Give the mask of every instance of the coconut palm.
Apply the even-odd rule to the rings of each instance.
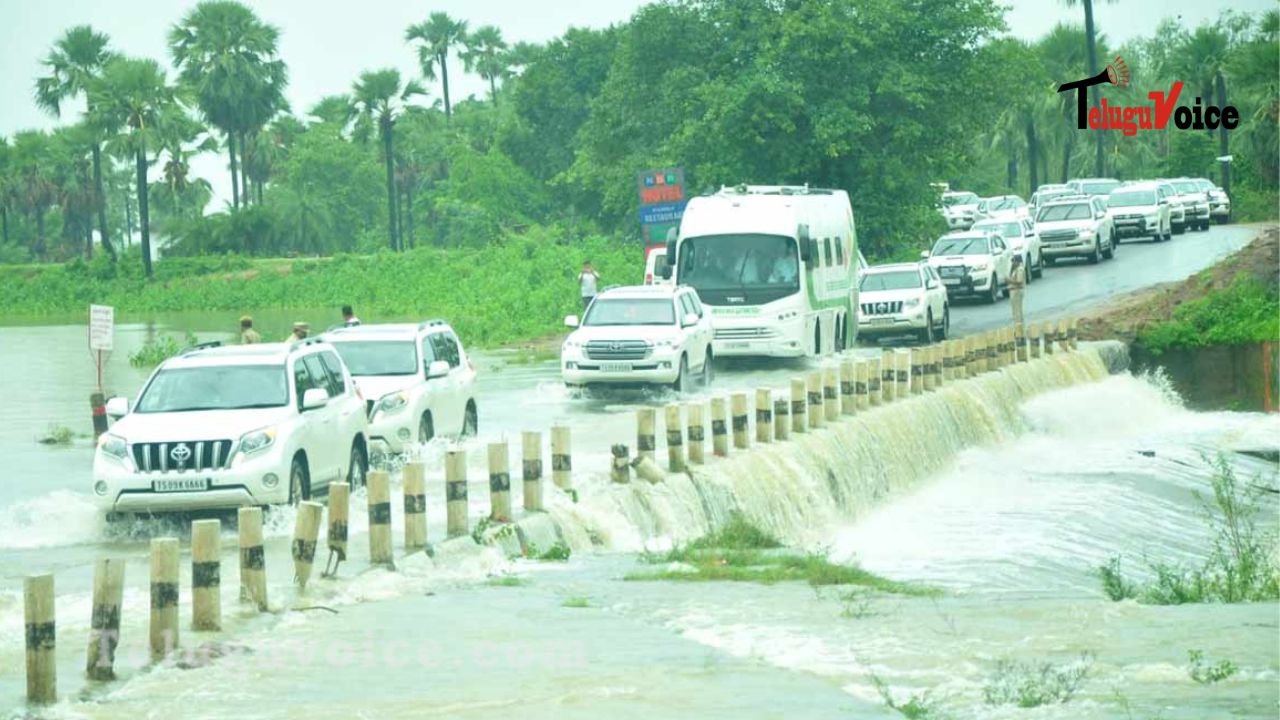
[[[144,269],[149,278],[152,274],[149,203],[147,175],[148,165],[148,147],[159,148],[163,146],[167,127],[178,121],[180,116],[176,90],[168,83],[164,71],[157,62],[147,59],[116,58],[106,64],[101,79],[91,85],[89,95],[94,103],[94,115],[89,118],[99,129],[119,135],[115,144],[118,153],[134,158],[136,174],[135,178]]]
[[[62,220],[61,228],[63,241],[72,248],[79,247],[86,259],[92,258],[95,191],[91,171],[92,164],[91,139],[95,130],[84,125],[71,125],[55,129],[49,136],[49,156],[51,171],[50,179],[55,189],[54,201],[61,211]]]
[[[336,94],[323,97],[310,108],[307,115],[320,123],[330,124],[343,129],[350,120],[352,103],[350,96],[343,94]]]
[[[433,12],[427,21],[410,26],[406,31],[405,38],[407,42],[417,41],[421,43],[418,47],[418,58],[423,77],[427,80],[435,80],[438,72],[442,85],[445,112],[446,118],[451,118],[451,107],[448,76],[447,61],[450,50],[464,42],[467,35],[467,21],[454,20],[445,12]]]
[[[8,141],[0,136],[0,244],[8,245],[10,241],[9,214],[12,203],[10,191],[11,185],[12,159],[12,149]]]
[[[1092,77],[1098,74],[1097,61],[1097,46],[1096,31],[1093,12],[1093,0],[1062,0],[1069,7],[1074,7],[1077,3],[1083,6],[1084,13],[1087,55],[1087,76]],[[1104,150],[1103,143],[1104,133],[1095,131],[1095,162],[1094,173],[1096,177],[1104,177]],[[1090,100],[1092,106],[1099,106],[1098,91],[1098,86],[1090,86]],[[1102,0],[1107,3],[1115,0]]]
[[[31,247],[32,254],[39,260],[45,259],[47,252],[45,214],[55,200],[57,192],[54,176],[49,136],[41,131],[29,130],[15,133],[11,156],[12,175],[11,193],[17,207],[35,223],[36,235]]]
[[[460,56],[467,71],[475,72],[490,85],[491,102],[497,106],[497,81],[510,76],[510,65],[507,59],[508,46],[497,27],[490,25],[486,25],[469,34],[463,39],[464,49]]]
[[[287,84],[287,69],[277,55],[278,30],[260,20],[249,8],[232,0],[204,0],[169,31],[168,42],[174,65],[180,72],[180,81],[190,90],[200,111],[210,124],[222,131],[226,141],[232,181],[233,208],[240,207],[242,192],[247,202],[247,190],[238,165],[237,148],[243,149],[246,136],[259,130],[279,111],[285,107],[284,90]]]
[[[54,117],[60,117],[62,104],[75,97],[86,95],[89,84],[99,77],[103,67],[115,54],[109,49],[109,37],[87,25],[71,27],[56,42],[42,63],[49,74],[36,80],[36,104]],[[95,209],[102,248],[115,260],[116,253],[109,236],[101,162],[101,138],[88,135],[92,158],[93,191],[92,204]],[[90,105],[85,111],[93,112]],[[86,251],[92,253],[91,244]]]
[[[1194,89],[1197,97],[1203,98],[1207,104],[1210,100],[1219,107],[1227,106],[1225,70],[1232,50],[1232,43],[1227,30],[1220,24],[1200,26],[1188,37],[1180,50],[1180,70],[1190,89]],[[1223,124],[1219,129],[1219,154],[1226,157],[1229,153],[1229,132]],[[1222,162],[1221,167],[1221,186],[1225,192],[1230,193],[1230,163]]]
[[[396,118],[412,96],[426,94],[417,81],[402,82],[400,74],[396,69],[388,68],[380,70],[363,72],[352,90],[352,111],[367,127],[376,123],[383,145],[388,201],[388,228],[391,250],[403,249],[399,238],[397,221],[398,215],[393,132]]]

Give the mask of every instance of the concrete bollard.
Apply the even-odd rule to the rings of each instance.
[[[946,340],[942,344],[941,377],[943,382],[950,382],[955,380],[954,355],[954,341]]]
[[[786,392],[782,391],[774,400],[773,411],[773,417],[774,439],[777,441],[785,441],[789,439],[791,429],[790,408],[790,402]]]
[[[830,366],[823,369],[822,374],[822,387],[825,416],[825,420],[829,423],[838,420],[841,413],[841,401],[839,390],[838,368]]]
[[[807,395],[808,405],[807,409],[808,415],[808,427],[812,429],[821,427],[825,422],[825,414],[821,371],[812,371],[806,377]]]
[[[731,420],[733,444],[736,449],[747,449],[749,445],[749,410],[748,397],[746,393],[738,392],[731,395]]]
[[[656,484],[664,481],[666,476],[657,464],[651,458],[644,456],[638,456],[631,464],[638,477],[647,481],[652,484]]]
[[[768,443],[772,441],[774,436],[773,423],[773,405],[772,394],[769,389],[759,388],[756,392],[755,401],[756,405],[756,439],[758,443]]]
[[[454,450],[446,453],[445,464],[447,527],[447,536],[451,538],[469,534],[467,481],[466,474],[466,454],[462,451]]]
[[[644,407],[637,410],[637,457],[647,457],[651,459],[656,451],[656,412],[654,408]]]
[[[267,610],[267,590],[263,541],[262,519],[263,515],[260,507],[239,507],[237,514],[239,551],[240,601],[250,603],[258,612]],[[334,492],[334,484],[330,484],[330,516],[333,516]],[[345,518],[344,520],[343,556],[345,559]]]
[[[1004,328],[1003,333],[1004,350],[1003,357],[1003,366],[1008,367],[1016,362],[1016,328],[1012,326]]]
[[[913,395],[922,394],[924,387],[924,374],[927,367],[927,348],[915,348],[909,350],[911,367],[909,385],[909,392]]]
[[[295,582],[300,591],[304,590],[309,581],[314,560],[323,507],[319,502],[303,501],[298,504],[293,540],[291,548],[295,571]],[[372,485],[370,485],[370,494],[372,497]],[[389,525],[388,530],[388,546],[389,544]],[[370,527],[371,533],[373,528],[372,523]],[[389,501],[387,504],[389,513]]]
[[[711,398],[711,413],[712,435],[713,455],[724,458],[728,453],[728,413],[725,399],[721,397]]]
[[[385,471],[375,470],[369,472],[366,478],[367,490],[368,533],[370,549],[370,564],[394,568],[392,547],[391,508],[390,502],[389,475]]]
[[[215,519],[193,521],[191,531],[192,629],[196,631],[217,631],[221,629],[220,580],[220,542],[221,522]]]
[[[629,456],[629,450],[626,445],[616,444],[611,447],[612,460],[611,467],[611,480],[615,483],[625,484],[630,482],[630,476],[631,462]]]
[[[897,360],[897,365],[895,369],[895,397],[900,400],[909,397],[911,393],[911,375],[913,371],[913,364],[912,351],[908,349],[897,349],[893,352]]]
[[[974,335],[963,339],[963,352],[964,376],[967,378],[972,378],[978,373],[979,369],[977,354],[977,339]]]
[[[988,331],[986,334],[985,346],[986,366],[986,371],[993,371],[999,368],[998,355],[998,334],[994,331]]]
[[[523,509],[530,512],[538,512],[543,510],[543,500],[542,477],[543,473],[541,456],[541,433],[534,431],[527,431],[522,433],[522,483]]]
[[[101,392],[92,393],[90,398],[92,422],[95,440],[107,431],[108,427],[108,420],[105,408],[105,397]]]
[[[550,434],[550,446],[552,465],[552,481],[559,488],[567,490],[572,488],[572,469],[571,432],[568,426],[552,426]]]
[[[124,578],[126,563],[120,559],[99,559],[95,564],[90,635],[87,651],[86,675],[90,680],[109,681],[115,679],[114,668],[115,653],[119,643],[120,621]]]
[[[151,661],[158,662],[179,645],[178,610],[179,541],[175,538],[153,538],[150,547],[150,615],[149,638]]]
[[[1069,322],[1065,319],[1059,319],[1057,323],[1055,335],[1059,345],[1059,350],[1064,352],[1070,350],[1069,337]]]
[[[1029,360],[1029,351],[1027,334],[1028,332],[1026,325],[1020,325],[1015,328],[1015,356],[1017,362],[1025,362]]]
[[[512,522],[512,508],[510,488],[509,456],[507,443],[503,441],[488,444],[487,455],[490,496],[490,520],[497,522]]]
[[[1078,332],[1079,318],[1071,318],[1068,322],[1067,334],[1068,336],[1068,345],[1069,349],[1074,350],[1078,349]]]
[[[402,472],[402,479],[404,522],[404,545],[406,553],[424,549],[427,544],[427,529],[425,469],[421,462],[409,462],[404,465]]]
[[[1029,359],[1036,359],[1042,356],[1042,348],[1041,344],[1042,336],[1042,327],[1040,323],[1031,323],[1028,327],[1028,339]]]
[[[1051,355],[1057,351],[1056,344],[1056,326],[1054,322],[1050,321],[1046,321],[1043,325],[1042,335],[1044,348],[1043,349],[1044,354]]]
[[[921,389],[925,392],[930,392],[937,388],[934,376],[934,364],[936,345],[925,346],[922,354],[923,366],[921,374]]]
[[[705,406],[700,402],[689,402],[686,408],[688,458],[691,463],[700,464],[704,463],[705,443],[705,427],[704,412]]]
[[[323,577],[335,576],[340,563],[347,559],[349,532],[349,503],[350,485],[345,482],[332,482],[329,486],[328,506],[327,545],[330,551]],[[265,583],[263,589],[263,600],[262,609],[265,609]]]
[[[853,374],[854,396],[855,406],[858,411],[863,411],[869,408],[870,403],[869,378],[870,362],[859,360],[853,364]]]
[[[808,426],[807,416],[808,401],[805,380],[801,378],[793,378],[790,385],[791,407],[791,430],[796,433],[802,433],[806,431]]]
[[[897,398],[897,379],[898,357],[897,352],[891,349],[883,354],[883,367],[881,381],[883,400],[884,403],[893,403]]]
[[[24,611],[27,702],[34,705],[49,705],[57,702],[55,604],[54,579],[53,574],[43,574],[24,578]]]
[[[680,404],[671,403],[665,407],[664,414],[666,437],[666,443],[668,454],[668,468],[670,472],[683,472],[686,468],[686,460],[683,439],[684,431]]]
[[[839,367],[839,385],[841,402],[840,407],[842,414],[851,415],[857,411],[856,374],[857,360],[849,358],[842,361]]]
[[[867,388],[868,402],[870,406],[879,406],[884,402],[883,379],[883,352],[882,354],[872,358],[868,361],[867,374]]]

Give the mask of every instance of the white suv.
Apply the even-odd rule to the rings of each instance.
[[[975,218],[979,221],[983,219],[1013,219],[1029,217],[1029,212],[1026,201],[1015,195],[1004,195],[984,198],[977,207]]]
[[[327,491],[328,482],[346,479],[355,487],[363,484],[367,467],[367,423],[362,400],[342,360],[331,345],[315,339],[289,344],[282,343],[221,347],[210,344],[194,348],[162,363],[149,378],[132,409],[126,398],[116,397],[107,402],[107,415],[119,419],[99,440],[94,462],[93,494],[110,519],[128,513],[221,509],[299,501]]]
[[[1032,279],[1042,277],[1044,267],[1044,258],[1040,240],[1033,221],[1027,216],[1008,219],[986,219],[973,224],[972,231],[999,233],[1005,240],[1014,256],[1022,256],[1027,275],[1027,284],[1031,283]]]
[[[1220,188],[1211,181],[1203,178],[1198,178],[1193,180],[1199,188],[1207,194],[1209,201],[1211,218],[1220,223],[1229,222],[1231,207],[1230,197]]]
[[[1166,183],[1129,183],[1111,192],[1107,201],[1107,213],[1112,221],[1117,243],[1121,238],[1148,236],[1155,242],[1172,239],[1172,228],[1169,189]]]
[[[903,263],[875,266],[867,269],[861,278],[859,293],[860,312],[858,318],[860,335],[868,337],[915,333],[925,344],[946,338],[949,332],[949,307],[947,291],[932,267],[925,263]]]
[[[1185,210],[1185,227],[1204,231],[1209,229],[1211,218],[1210,195],[1200,184],[1199,180],[1185,178],[1167,180],[1178,191],[1178,198],[1182,203]]]
[[[1012,253],[1000,235],[987,231],[969,231],[945,235],[936,242],[931,250],[921,253],[940,278],[950,297],[963,296],[975,296],[994,304],[1002,294],[1008,296],[1007,284],[1011,268]]]
[[[974,221],[978,205],[981,200],[975,193],[966,191],[943,192],[941,212],[950,229],[967,229]]]
[[[323,336],[343,359],[366,402],[371,448],[375,457],[401,453],[411,444],[428,442],[436,436],[474,436],[478,429],[478,408],[474,388],[476,372],[454,331],[441,320],[415,324],[368,324],[331,330]]]
[[[695,291],[689,286],[652,286],[611,288],[596,296],[580,322],[577,316],[565,317],[566,325],[576,329],[563,343],[561,359],[562,378],[567,386],[576,387],[593,385],[670,384],[678,391],[689,391],[696,376],[704,386],[711,382],[713,371],[711,314],[704,309]]]
[[[1112,259],[1115,250],[1112,226],[1103,197],[1097,195],[1088,197],[1065,198],[1048,203],[1039,208],[1036,219],[1036,228],[1041,240],[1043,252],[1047,262],[1052,265],[1059,259],[1069,257],[1085,257],[1092,263],[1096,263],[1102,258]]]

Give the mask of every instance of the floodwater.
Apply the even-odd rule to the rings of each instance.
[[[574,429],[575,482],[583,502],[547,486],[548,506],[575,552],[567,564],[511,560],[492,550],[441,549],[434,559],[400,552],[401,505],[393,503],[398,570],[368,569],[363,491],[352,497],[352,555],[335,580],[314,579],[302,597],[292,587],[288,544],[294,517],[288,508],[269,511],[266,531],[271,613],[252,616],[238,604],[234,527],[223,523],[223,632],[190,632],[189,563],[183,561],[181,660],[147,666],[147,542],[155,535],[190,536],[176,520],[106,527],[88,502],[92,443],[86,437],[60,448],[35,442],[51,423],[89,430],[87,400],[94,381],[83,326],[0,327],[0,449],[9,460],[0,490],[0,707],[21,715],[23,692],[22,576],[53,571],[57,583],[59,702],[50,713],[70,717],[567,717],[891,717],[876,683],[902,704],[914,696],[944,717],[1129,718],[1275,717],[1280,704],[1280,614],[1276,603],[1158,607],[1106,601],[1094,570],[1115,553],[1141,578],[1147,561],[1199,563],[1209,548],[1197,493],[1209,489],[1204,456],[1223,452],[1241,477],[1275,488],[1276,466],[1234,451],[1280,449],[1280,418],[1258,414],[1189,412],[1160,378],[1108,377],[1097,359],[1074,355],[1047,369],[1021,366],[1008,382],[993,375],[861,416],[839,433],[826,431],[708,466],[697,482],[611,487],[606,477],[608,444],[631,441],[635,403],[666,402],[668,394],[578,399],[565,393],[552,364],[508,365],[501,354],[479,354],[481,438],[468,444],[472,522],[487,510],[483,443],[564,422]],[[737,508],[781,538],[898,580],[918,581],[943,590],[939,598],[907,598],[788,583],[776,585],[627,582],[621,576],[642,566],[639,554],[696,535]],[[93,561],[104,555],[128,560],[117,682],[94,685],[82,679]],[[987,704],[984,695],[1002,661],[1088,667],[1071,701],[1028,710]],[[125,358],[156,329],[192,328],[202,340],[223,337],[234,318],[208,314],[119,326],[107,390],[131,396],[146,377]],[[433,542],[443,539],[442,442],[421,450],[428,469],[428,532]],[[780,385],[806,363],[765,366],[720,376],[716,390]],[[1199,685],[1188,675],[1189,650],[1236,664],[1236,674],[1214,685]],[[1262,519],[1273,529],[1279,509],[1269,494]],[[830,459],[839,471],[819,477],[816,457]],[[493,577],[515,577],[513,588],[492,582]]]

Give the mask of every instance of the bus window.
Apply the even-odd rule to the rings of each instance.
[[[836,238],[835,245],[835,250],[836,264],[839,266],[844,266],[845,262],[843,248],[843,238]]]
[[[832,245],[832,238],[829,237],[824,239],[825,251],[825,266],[829,267],[832,266],[834,257]]]

